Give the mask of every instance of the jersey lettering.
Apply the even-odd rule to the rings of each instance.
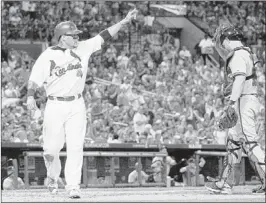
[[[81,58],[75,53],[71,50],[70,51],[70,55],[75,58],[77,58],[81,63]]]
[[[58,66],[56,66],[56,64],[54,60],[50,60],[51,65],[50,68],[50,76],[54,75],[53,74],[54,71],[54,73],[57,77],[61,77],[62,75],[66,74],[67,71],[70,71],[76,69],[82,69],[82,67],[80,63],[74,64],[76,65],[72,64],[69,64],[67,67],[67,68],[62,67]]]

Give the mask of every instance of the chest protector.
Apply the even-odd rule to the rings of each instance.
[[[230,68],[229,65],[230,62],[236,51],[243,50],[247,51],[250,55],[253,62],[252,72],[251,75],[247,76],[246,79],[247,80],[253,79],[257,79],[256,70],[260,66],[260,62],[257,58],[255,54],[247,47],[245,47],[241,46],[243,47],[238,47],[231,51],[226,60],[224,71],[224,80],[225,80],[223,93],[225,97],[229,96],[231,94],[234,78],[230,77],[231,73],[232,73]]]

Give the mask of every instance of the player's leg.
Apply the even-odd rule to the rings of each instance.
[[[241,124],[241,128],[243,132],[243,149],[247,155],[255,171],[259,177],[262,184],[262,186],[259,191],[253,191],[256,192],[265,192],[265,153],[262,149],[258,142],[258,135],[257,135],[255,126],[256,122],[256,115],[258,114],[259,108],[259,104],[257,98],[252,96],[246,96],[241,99],[240,104],[240,117],[239,117]]]
[[[225,182],[231,189],[234,185],[238,185],[240,181],[241,173],[241,166],[242,152],[241,143],[237,134],[235,134],[235,131],[236,130],[232,129],[228,131],[228,136],[226,142],[226,146],[228,154],[224,161],[224,165],[225,167],[221,175],[221,180]]]
[[[240,139],[242,136],[240,119],[238,119],[236,126],[228,130],[226,140],[226,145],[227,155],[225,158],[222,172],[220,175],[219,181],[215,181],[211,183],[208,183],[204,186],[209,190],[215,192],[227,194],[230,194],[234,185],[238,185],[240,180],[241,172],[241,165],[240,165],[242,157],[242,141],[241,143]],[[237,105],[236,103],[235,108],[239,118],[238,103]]]
[[[78,192],[80,185],[81,179],[81,175],[83,160],[83,147],[86,130],[86,111],[84,101],[81,97],[81,99],[71,102],[71,106],[72,110],[70,115],[68,115],[67,120],[65,124],[66,135],[67,153],[67,158],[65,168],[66,189],[70,192],[70,198],[79,198],[79,192]]]
[[[46,107],[44,114],[43,133],[43,143],[44,141],[43,148],[44,152],[43,155],[47,172],[48,187],[51,192],[55,193],[57,188],[58,188],[57,181],[61,172],[61,163],[59,157],[59,151],[63,148],[65,140],[64,127],[64,116],[63,112],[64,112],[63,106],[56,101],[48,101]]]
[[[239,124],[238,122],[235,127],[230,129],[227,134],[226,141],[227,156],[225,158],[223,165],[223,169],[220,175],[220,176],[219,180],[214,180],[213,182],[207,183],[206,183],[205,187],[209,190],[213,192],[227,194],[231,194],[232,190],[232,187],[239,184],[241,173],[240,175],[241,170],[241,166],[240,164],[242,156],[241,142],[239,142],[239,139],[236,130]]]

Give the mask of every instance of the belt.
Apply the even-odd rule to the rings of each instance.
[[[52,100],[63,101],[72,101],[76,99],[79,99],[81,96],[81,94],[76,95],[78,96],[74,96],[62,97],[48,96],[48,99]]]
[[[251,95],[257,97],[258,97],[258,94],[254,93],[250,93],[252,94],[242,94],[240,97]]]

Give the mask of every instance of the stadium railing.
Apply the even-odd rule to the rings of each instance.
[[[212,156],[219,157],[218,161],[219,167],[219,174],[221,174],[223,167],[224,157],[227,156],[227,152],[224,152],[204,151],[199,150],[195,152],[196,158],[196,175],[195,173],[196,179],[196,186],[199,186],[199,172],[200,168],[199,165],[200,157],[203,156]],[[243,153],[242,154],[241,167],[241,171],[240,184],[245,184],[245,157],[247,157],[247,155]]]
[[[166,166],[166,158],[167,154],[160,152],[131,152],[133,151],[125,152],[118,151],[114,152],[106,151],[107,152],[99,151],[88,151],[83,153],[82,181],[81,187],[124,187],[128,186],[132,187],[147,186],[166,186],[166,181],[167,177],[166,170],[161,170],[162,180],[163,181],[154,183],[141,183],[141,170],[138,170],[138,183],[133,184],[124,182],[120,183],[116,180],[120,178],[121,180],[121,177],[116,176],[116,172],[119,167],[129,168],[127,163],[121,165],[119,159],[122,158],[126,158],[135,157],[140,167],[146,161],[141,159],[144,158],[163,157],[163,166]],[[32,188],[40,188],[45,186],[42,184],[31,184],[29,175],[30,171],[29,160],[31,157],[36,158],[43,156],[43,152],[39,151],[28,151],[23,153],[24,159],[24,177],[25,185],[27,189]],[[134,170],[135,161],[133,161],[130,171],[127,171],[127,175]],[[60,158],[66,158],[66,152],[60,152]],[[95,162],[106,162],[101,166],[105,167],[97,167],[98,163]],[[44,166],[43,158],[41,163],[34,162],[34,164],[38,164]],[[39,179],[40,177],[45,178],[45,174],[41,173],[43,174],[39,174]],[[107,164],[110,167],[105,168]],[[65,159],[63,163],[64,166]],[[126,180],[127,178],[123,179]],[[101,173],[101,175],[98,174]]]
[[[102,143],[85,143],[83,152],[89,156],[84,157],[84,163],[82,177],[82,187],[122,187],[129,186],[128,181],[128,176],[135,168],[135,164],[141,161],[141,165],[144,172],[149,175],[153,173],[151,166],[152,160],[159,152],[159,145],[149,145],[133,143],[114,144]],[[42,154],[43,150],[41,144],[25,143],[2,143],[2,161],[10,159],[18,159],[18,176],[25,180],[30,188],[43,188],[46,175],[46,170]],[[197,159],[203,156],[206,162],[200,173],[207,177],[207,176],[216,177],[221,171],[223,159],[222,159],[226,154],[224,145],[212,145],[210,144],[194,146],[185,144],[165,144],[169,156],[175,157],[176,162],[184,158],[187,159],[196,153]],[[243,170],[243,178],[242,184],[252,184],[253,178],[256,175],[248,161],[242,162]],[[62,168],[63,169],[65,165],[66,156],[64,155],[66,150],[64,147],[62,151],[61,162]],[[195,179],[199,173],[199,165],[197,169],[196,177],[193,174],[193,185],[189,180],[187,186],[199,186],[199,184],[195,184]],[[25,155],[32,152],[37,153],[38,156],[27,156],[27,160],[25,160]],[[166,186],[165,182],[163,181],[155,184],[155,186]],[[143,184],[140,186],[154,186],[154,183],[148,183],[147,184]],[[130,184],[131,187],[137,187],[141,185],[139,184]],[[62,170],[60,176],[64,180],[64,171]],[[243,155],[243,160],[247,156]],[[24,176],[28,173],[28,177]]]

